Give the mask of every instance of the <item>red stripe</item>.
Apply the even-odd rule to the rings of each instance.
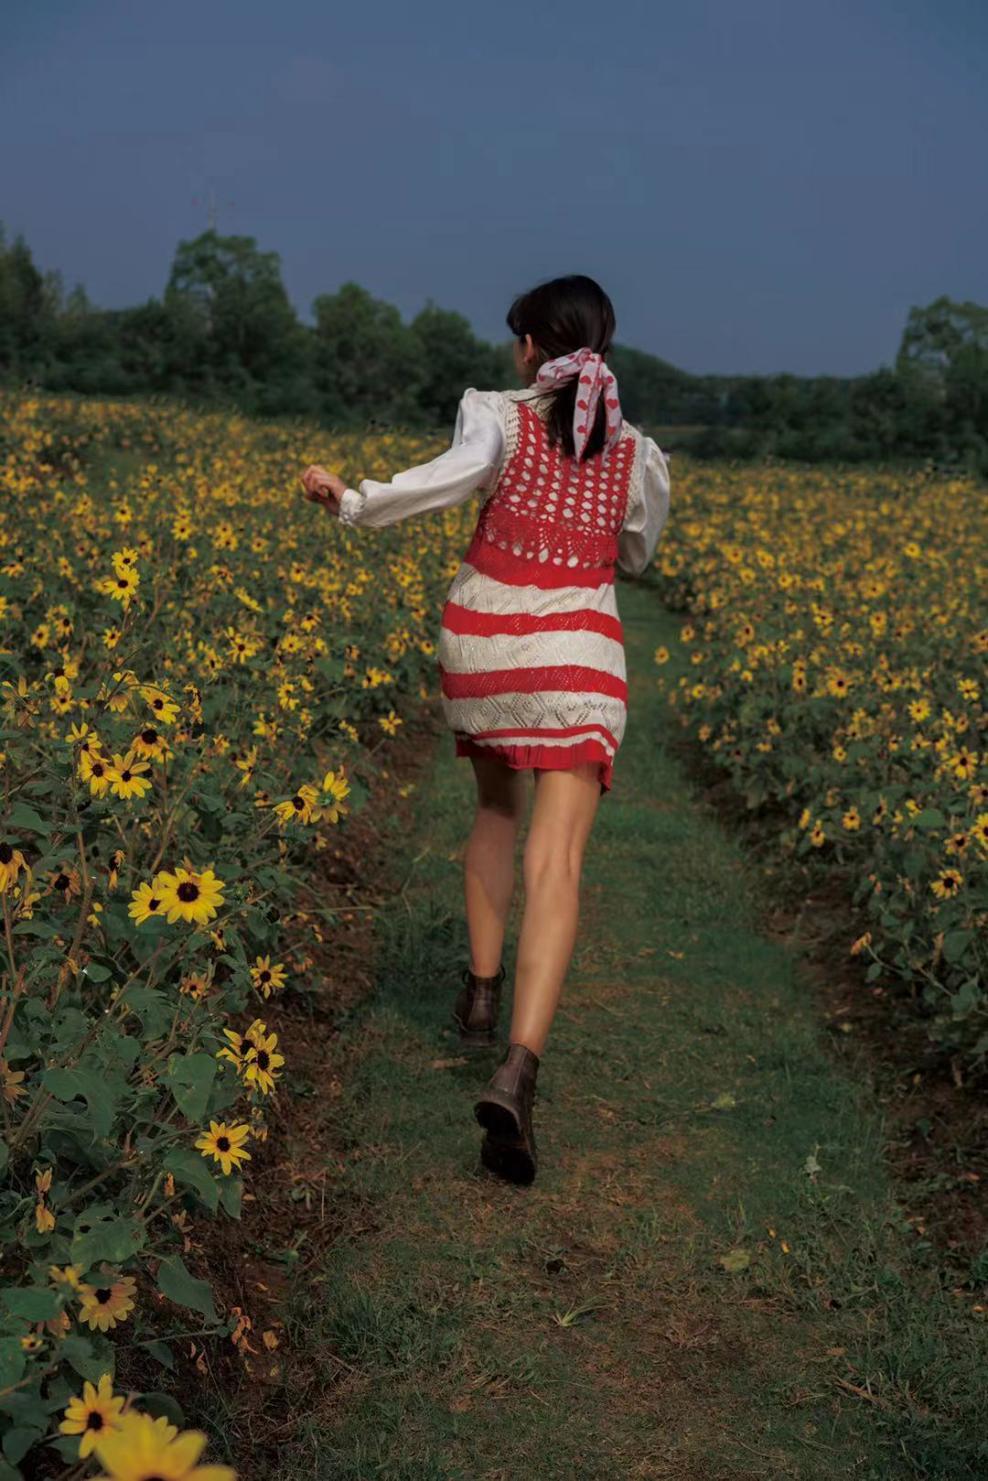
[[[477,738],[494,738],[500,736],[544,736],[556,738],[580,734],[587,734],[591,732],[598,732],[611,742],[617,750],[617,740],[613,733],[605,726],[596,721],[585,724],[560,727],[537,726],[539,727],[512,726],[473,732],[454,731],[454,734]]]
[[[508,584],[529,584],[545,588],[574,585],[596,587],[614,582],[614,565],[604,565],[589,569],[578,567],[556,566],[549,561],[528,560],[485,540],[475,537],[468,548],[464,559],[478,570]]]
[[[613,761],[598,740],[590,739],[574,747],[564,747],[549,745],[534,745],[493,747],[476,745],[471,739],[456,735],[455,740],[455,755],[463,756],[499,757],[516,768],[567,769],[584,762],[599,763],[598,779],[605,791],[611,790],[613,783]]]
[[[603,694],[627,701],[627,684],[626,679],[595,667],[574,664],[524,667],[473,672],[451,672],[440,666],[442,693],[452,699],[482,697],[499,693],[559,690],[591,694]]]
[[[517,635],[560,630],[595,631],[622,642],[623,630],[621,621],[611,614],[590,608],[582,608],[539,615],[516,612],[481,612],[448,599],[442,613],[441,622],[450,632],[469,635],[512,634]]]

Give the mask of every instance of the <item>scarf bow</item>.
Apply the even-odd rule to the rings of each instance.
[[[579,378],[574,409],[573,438],[576,458],[580,460],[594,425],[598,405],[603,395],[606,420],[606,449],[611,451],[621,436],[622,416],[615,377],[600,355],[587,346],[544,363],[537,373],[536,384],[553,390],[575,376]]]

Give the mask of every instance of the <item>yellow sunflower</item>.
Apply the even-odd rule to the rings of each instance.
[[[249,1134],[249,1127],[243,1123],[229,1126],[225,1123],[211,1120],[209,1132],[203,1132],[194,1144],[206,1157],[211,1156],[220,1163],[223,1173],[227,1175],[244,1160],[250,1160],[251,1154],[244,1148],[243,1144]]]
[[[132,893],[131,902],[128,908],[129,915],[138,925],[155,916],[160,917],[164,915],[162,890],[160,884],[160,874],[150,884],[142,883]]]
[[[0,1094],[8,1105],[14,1105],[19,1096],[25,1094],[25,1089],[22,1083],[25,1078],[25,1072],[12,1070],[4,1057],[0,1057]]]
[[[134,1308],[135,1280],[132,1276],[120,1276],[105,1285],[97,1286],[83,1282],[79,1287],[81,1301],[80,1318],[92,1328],[105,1332],[124,1320]]]
[[[124,756],[116,753],[107,772],[111,790],[114,796],[124,800],[134,797],[142,797],[151,787],[151,780],[142,774],[149,770],[147,762],[137,760],[131,750]]]
[[[200,872],[193,870],[186,860],[186,865],[178,867],[173,874],[166,871],[161,872],[156,881],[161,893],[162,907],[170,924],[182,919],[203,925],[214,917],[223,903],[223,884],[210,867]]]
[[[164,691],[154,686],[146,685],[140,687],[140,694],[148,704],[158,721],[164,724],[173,724],[179,713],[179,705]]]
[[[14,883],[20,870],[28,867],[22,851],[4,840],[0,845],[0,892],[6,892]]]
[[[78,773],[81,780],[88,783],[93,796],[100,798],[107,794],[110,784],[110,763],[92,749],[85,748],[80,751],[78,766]]]
[[[197,1431],[178,1432],[162,1418],[154,1420],[147,1414],[129,1412],[124,1414],[118,1427],[108,1431],[97,1440],[95,1451],[97,1458],[107,1471],[95,1481],[237,1481],[236,1471],[228,1467],[216,1465],[199,1466],[197,1462],[206,1444],[206,1435]]]
[[[254,965],[249,970],[254,985],[266,1000],[272,993],[278,991],[285,986],[286,972],[282,964],[272,964],[269,956],[258,956]]]
[[[79,1458],[84,1459],[92,1453],[101,1435],[112,1429],[116,1428],[125,1402],[123,1397],[113,1395],[111,1375],[107,1373],[102,1375],[96,1387],[87,1379],[84,1383],[82,1397],[74,1396],[66,1407],[65,1416],[59,1427],[61,1433],[80,1436]]]
[[[277,1033],[265,1037],[260,1033],[251,1039],[249,1048],[244,1058],[243,1079],[246,1085],[256,1085],[265,1095],[274,1088],[276,1081],[276,1072],[285,1062],[283,1056],[276,1052]]]
[[[319,811],[319,819],[327,819],[332,823],[338,822],[340,816],[348,811],[342,802],[351,791],[349,784],[344,774],[331,770],[326,772],[322,784],[323,799]]]
[[[307,824],[313,821],[313,813],[318,800],[317,790],[310,784],[302,784],[291,798],[277,804],[274,809],[282,823],[297,822]]]

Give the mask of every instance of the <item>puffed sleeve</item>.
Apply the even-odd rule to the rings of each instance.
[[[670,505],[670,480],[668,464],[665,456],[653,439],[645,437],[643,475],[634,498],[627,511],[624,525],[619,533],[617,566],[631,576],[640,576],[651,563],[661,534],[667,519]]]
[[[487,486],[500,467],[504,442],[503,414],[500,394],[468,388],[460,401],[450,448],[430,462],[399,472],[387,483],[364,478],[356,490],[347,488],[340,500],[339,515],[340,523],[378,528],[389,525],[409,516],[463,503],[476,491]]]

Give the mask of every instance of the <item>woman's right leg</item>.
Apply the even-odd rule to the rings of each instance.
[[[501,962],[505,930],[515,883],[515,844],[528,801],[525,774],[495,757],[472,756],[477,788],[477,806],[475,819],[464,852],[464,894],[472,970],[479,976],[492,976],[497,973]]]
[[[579,893],[583,857],[601,795],[596,765],[587,764],[567,770],[536,770],[534,800],[523,860],[525,907],[518,941],[510,1041],[524,1045],[534,1054],[540,1057],[554,1016],[576,939],[579,916]]]

